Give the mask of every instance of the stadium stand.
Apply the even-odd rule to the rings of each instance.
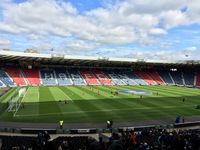
[[[42,80],[42,84],[47,86],[50,85],[51,86],[52,85],[56,85],[57,84],[56,81],[55,77],[54,72],[53,70],[40,70],[40,75]]]
[[[91,71],[85,70],[81,70],[80,72],[83,78],[84,78],[88,85],[100,85],[100,83],[98,79],[96,77]]]
[[[54,149],[56,149],[60,148],[64,150],[66,149],[67,150],[67,149],[74,150],[89,150],[88,148],[89,148],[88,146],[90,139],[93,139],[88,137],[89,136],[81,136],[69,137],[65,136],[63,137],[59,137],[52,142],[54,144],[50,144],[54,146]],[[95,150],[96,149],[92,149],[90,150]]]
[[[156,85],[157,83],[146,73],[142,71],[137,70],[139,71],[134,71],[135,74],[142,79],[149,85]]]
[[[15,67],[7,67],[3,69],[6,71],[16,84],[16,85],[21,86],[26,86],[27,84],[23,75],[20,69]]]
[[[25,76],[29,83],[29,85],[33,86],[37,86],[41,84],[40,83],[39,70],[37,69],[24,69],[23,71]]]
[[[0,149],[3,150],[23,150],[32,149],[34,149],[32,150],[37,149],[36,139],[35,137],[19,136],[4,136],[0,135],[0,139],[1,141],[0,145],[1,145]]]
[[[5,85],[9,87],[13,87],[14,85],[14,84],[4,71],[0,70],[0,79]]]
[[[184,85],[184,80],[183,79],[182,72],[180,71],[170,71],[170,73],[176,85]]]
[[[80,74],[78,70],[74,69],[69,69],[68,71],[70,75],[74,85],[86,85],[86,83]]]
[[[200,87],[200,71],[198,71],[196,75],[196,79],[195,86]]]
[[[200,148],[200,129],[180,130],[153,129],[142,129],[141,131],[123,130],[119,132],[113,132],[112,135],[107,137],[100,135],[99,139],[95,139],[87,135],[83,136],[61,136],[52,140],[51,140],[49,135],[45,135],[40,132],[37,137],[13,136],[0,136],[0,142],[1,146],[0,149],[5,150],[19,150],[17,149],[24,150],[28,149],[37,150],[48,150],[52,149],[59,150],[199,150]]]
[[[13,87],[16,83],[17,86],[24,86],[29,85],[33,86],[44,85],[59,85],[63,86],[72,85],[87,85],[85,84],[92,85],[163,85],[167,84],[168,85],[172,85],[176,84],[177,85],[196,86],[200,86],[199,71],[195,77],[195,71],[172,71],[168,72],[167,70],[152,70],[142,71],[134,70],[136,71],[122,70],[104,70],[106,71],[100,70],[83,70],[79,71],[78,69],[69,69],[61,68],[41,69],[40,71],[36,69],[25,69],[21,70],[15,67],[8,67],[3,70],[0,70],[0,87],[3,86]]]
[[[115,85],[126,85],[126,83],[122,80],[121,79],[117,74],[118,74],[117,71],[104,71],[107,76],[109,76]]]
[[[165,85],[165,83],[160,76],[156,71],[157,70],[150,70],[146,72],[158,85]]]
[[[102,71],[97,70],[93,70],[92,73],[98,78],[99,82],[103,85],[113,85],[113,84],[112,80],[107,77]]]
[[[194,81],[195,73],[192,71],[185,71],[181,72],[183,73],[183,78],[185,82],[185,85],[192,86],[194,85]]]
[[[58,85],[64,86],[65,85],[73,85],[73,83],[71,79],[69,74],[66,69],[60,68],[56,68],[55,70],[56,76],[57,82],[58,80]]]
[[[158,73],[167,85],[174,85],[175,84],[170,75],[168,71],[164,70],[157,70]]]

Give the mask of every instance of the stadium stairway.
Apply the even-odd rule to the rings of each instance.
[[[160,76],[155,70],[150,70],[146,72],[158,85],[165,85],[165,83]]]
[[[42,80],[42,84],[48,86],[57,85],[57,82],[55,77],[54,72],[53,70],[48,70],[44,69],[46,70],[40,70],[40,75]]]
[[[139,71],[134,71],[135,74],[142,79],[149,85],[156,85],[157,83],[146,73],[142,71],[137,70]]]
[[[196,79],[195,86],[200,87],[200,71],[198,71],[196,75]]]
[[[98,78],[99,82],[103,85],[113,85],[113,84],[112,80],[107,77],[102,71],[97,70],[93,70],[92,73]]]
[[[0,81],[0,87],[4,87],[4,83],[3,85],[2,81]]]
[[[93,71],[83,70],[79,72],[81,73],[81,74],[83,78],[84,78],[88,85],[101,85],[99,80],[97,78],[92,72]]]
[[[0,79],[4,84],[5,85],[9,87],[14,87],[15,86],[13,82],[10,78],[4,71],[0,70]]]
[[[182,72],[180,71],[170,71],[170,73],[176,85],[184,85],[184,80],[183,79]]]
[[[13,80],[16,84],[16,85],[21,86],[26,86],[27,84],[22,73],[21,74],[21,70],[19,68],[11,67],[6,67],[5,69],[4,67],[4,72],[5,70],[8,74]]]
[[[29,83],[29,85],[34,86],[39,86],[40,84],[39,70],[37,69],[24,69],[23,71],[25,76]]]
[[[71,79],[69,74],[66,69],[60,68],[56,68],[55,71],[56,78],[58,83],[58,85],[64,86],[65,85],[73,85],[72,79]]]

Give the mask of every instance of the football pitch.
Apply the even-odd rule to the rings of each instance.
[[[200,116],[200,110],[193,108],[197,105],[200,105],[200,89],[172,86],[102,86],[69,86],[65,87],[29,87],[22,100],[22,106],[13,116],[13,112],[6,112],[6,106],[11,94],[16,90],[14,88],[9,91],[0,98],[0,103],[1,107],[0,114],[0,121],[18,122],[53,123],[63,120],[67,123],[88,123],[92,124],[99,123],[104,123],[108,120],[112,120],[115,122],[135,122],[168,119],[175,120],[175,116],[186,116],[184,117]],[[119,93],[117,96],[115,92],[119,90],[143,90],[147,92],[152,92],[152,95],[146,95],[141,97],[140,95],[124,94]],[[186,101],[183,102],[183,97]]]

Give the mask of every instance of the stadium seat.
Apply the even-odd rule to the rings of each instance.
[[[114,71],[104,71],[108,77],[110,77],[114,84],[117,85],[127,85],[118,75],[118,73]]]
[[[182,72],[180,71],[170,71],[170,73],[176,85],[184,85],[184,80],[183,79]]]
[[[72,80],[74,85],[86,85],[86,82],[85,81],[80,74],[78,70],[74,69],[69,69],[68,72],[71,77]]]
[[[138,85],[147,85],[147,83],[143,80],[140,78],[135,74],[131,71],[124,71],[125,74],[131,79],[133,79],[137,86]]]
[[[92,73],[98,78],[99,82],[103,85],[113,85],[114,84],[111,79],[110,79],[101,71],[97,70],[93,70]]]
[[[157,70],[158,73],[163,80],[167,85],[174,85],[175,84],[171,76],[168,71],[164,70]]]
[[[56,76],[57,82],[58,80],[58,85],[64,86],[65,85],[73,85],[73,83],[67,70],[62,68],[56,68],[55,70]]]
[[[200,87],[200,71],[198,71],[196,75],[196,81],[195,86]]]
[[[52,70],[40,70],[41,80],[42,78],[42,84],[47,86],[56,85],[57,84],[56,81],[54,74],[54,71]]]
[[[40,83],[39,70],[37,69],[25,69],[23,70],[26,77],[29,83],[29,85],[33,86],[37,86],[41,84]]]
[[[137,70],[139,71],[134,71],[135,74],[142,79],[149,85],[156,85],[157,83],[146,73],[142,71]]]
[[[95,75],[90,71],[86,70],[84,70],[80,71],[81,74],[89,86],[90,85],[101,85],[99,81]]]
[[[6,86],[11,87],[15,86],[13,82],[9,77],[4,71],[0,70],[0,79]]]
[[[150,70],[146,72],[158,85],[165,85],[165,83],[160,76],[156,71],[157,70]]]
[[[16,85],[21,86],[26,86],[27,84],[23,75],[20,69],[19,68],[11,67],[7,67],[3,70],[6,71],[16,84]]]
[[[126,85],[138,85],[138,84],[135,80],[135,79],[132,75],[132,73],[131,75],[129,71],[122,70],[124,71],[117,71],[116,69],[115,74],[117,74],[122,81],[126,83]]]
[[[186,85],[190,86],[194,86],[194,79],[195,75],[194,71],[183,71],[182,74],[183,72],[183,77],[185,84]]]

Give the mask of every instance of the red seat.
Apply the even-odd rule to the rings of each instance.
[[[147,73],[140,71],[134,71],[135,74],[146,82],[147,84],[152,85],[156,85],[157,84]]]
[[[26,86],[27,84],[19,68],[12,67],[8,67],[4,69],[13,80],[16,84],[16,85],[21,86]]]
[[[41,85],[40,84],[39,70],[37,69],[26,69],[24,70],[23,70],[26,77],[30,85],[35,86]]]
[[[100,83],[103,85],[113,85],[113,84],[112,80],[107,77],[102,71],[95,70],[91,72],[98,78]]]
[[[200,87],[200,71],[197,72],[197,73],[195,86],[196,86]]]
[[[157,84],[161,85],[165,85],[165,83],[160,76],[155,70],[149,70],[151,71],[147,71],[147,73]]]
[[[89,86],[90,85],[100,85],[100,83],[96,77],[91,71],[84,70],[79,72],[81,73],[81,74]]]

